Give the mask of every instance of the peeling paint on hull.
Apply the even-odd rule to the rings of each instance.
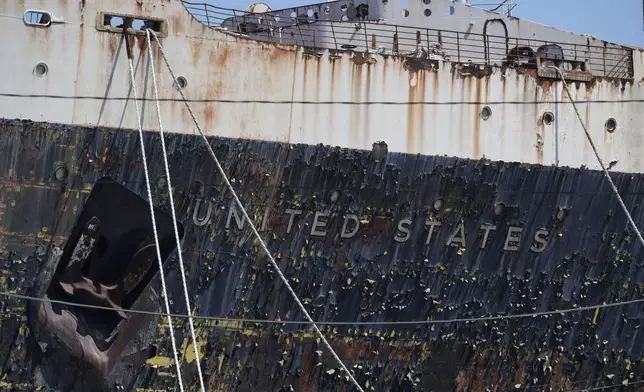
[[[547,311],[644,297],[644,271],[641,264],[642,249],[629,232],[627,222],[600,171],[393,153],[376,162],[369,151],[211,137],[210,141],[250,214],[261,228],[278,263],[317,321],[387,321],[460,318]],[[499,391],[515,388],[579,389],[640,380],[644,371],[643,303],[636,305],[546,317],[428,326],[327,326],[322,329],[361,384],[378,391],[485,390]],[[0,282],[4,291],[28,294],[43,262],[49,242],[63,246],[96,179],[109,175],[140,196],[146,193],[137,132],[109,129],[97,129],[13,120],[0,121]],[[300,321],[303,317],[259,250],[246,224],[241,231],[231,211],[231,197],[198,137],[171,133],[167,140],[177,214],[185,228],[184,257],[192,300],[200,315]],[[351,386],[308,327],[296,325],[263,325],[229,322],[196,322],[203,353],[202,364],[210,390],[250,390],[349,391]],[[123,360],[104,380],[54,346],[42,354],[29,334],[24,300],[3,300],[0,346],[4,355],[2,390],[168,390],[177,388],[166,329],[162,318],[146,333],[155,347],[124,354]],[[145,134],[155,205],[168,210],[158,133]],[[637,224],[644,223],[640,197],[644,184],[640,175],[614,173],[613,177]],[[176,324],[185,355],[184,376],[195,386],[196,369],[183,319]],[[177,262],[171,260],[167,279],[175,313],[184,313]],[[343,216],[356,214],[362,223],[354,236],[342,239]],[[533,249],[536,230],[548,230],[547,245],[537,253]],[[509,228],[522,228],[518,243],[507,241]],[[427,220],[440,222],[429,244]],[[483,225],[495,225],[482,249]],[[288,233],[290,216],[285,209],[301,211]],[[67,168],[68,178],[56,179],[57,168]],[[331,213],[323,226],[315,212]],[[398,225],[409,218],[408,238]],[[567,207],[567,217],[558,222],[557,211]],[[499,202],[506,207],[498,216],[494,211]],[[326,230],[326,237],[310,235]],[[444,204],[436,211],[437,198]]]

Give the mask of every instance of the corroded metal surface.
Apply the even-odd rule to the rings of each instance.
[[[219,7],[209,4],[184,1],[186,8],[196,19],[207,25],[231,34],[240,35],[264,42],[303,46],[308,48],[345,50],[393,55],[423,49],[441,59],[464,63],[501,66],[505,64],[536,62],[535,54],[544,55],[558,64],[565,63],[566,69],[575,69],[571,76],[584,71],[589,72],[588,76],[628,79],[633,78],[632,49],[584,35],[565,33],[560,30],[516,18],[507,17],[463,4],[456,4],[451,0],[435,0],[429,3],[418,1],[407,4],[398,1],[358,0],[349,2],[335,1],[275,11],[254,13]],[[448,10],[447,14],[433,14],[432,10]]]
[[[357,321],[436,320],[551,310],[640,298],[644,295],[641,249],[629,232],[626,220],[601,173],[594,171],[394,153],[383,154],[382,144],[372,151],[218,138],[210,141],[285,274],[317,321]],[[505,390],[515,388],[577,389],[642,380],[644,340],[641,326],[644,307],[639,305],[515,320],[411,326],[329,326],[322,328],[343,360],[369,390]],[[51,242],[62,249],[94,181],[108,175],[139,195],[146,194],[137,132],[3,120],[0,127],[0,253],[2,290],[29,294],[48,254],[46,247]],[[199,315],[290,320],[301,320],[301,314],[262,256],[246,224],[239,219],[218,173],[197,136],[168,135],[169,159],[179,218],[185,229],[184,246],[190,292]],[[348,383],[308,327],[297,325],[262,325],[233,322],[197,322],[203,365],[210,390],[287,390],[310,391],[351,390]],[[29,332],[24,301],[4,299],[0,342],[4,358],[2,388],[57,390],[171,390],[176,387],[166,328],[161,317],[152,328],[140,330],[139,341],[154,344],[127,351],[106,378],[67,356],[63,347],[52,344],[43,353]],[[155,203],[164,210],[168,205],[158,134],[146,133]],[[644,223],[640,200],[642,176],[616,173],[612,175],[636,222]],[[184,322],[178,321],[186,378],[194,383],[196,370]],[[177,263],[171,259],[168,272],[174,311],[183,313]],[[638,390],[637,384],[623,390]]]
[[[390,151],[489,159],[579,167],[598,168],[597,162],[560,84],[537,78],[536,74],[512,69],[467,67],[452,63],[412,64],[399,58],[346,53],[307,54],[302,48],[257,42],[211,30],[190,16],[179,1],[124,0],[98,1],[48,1],[46,9],[67,22],[44,28],[26,26],[21,19],[26,8],[43,8],[41,1],[0,2],[0,14],[9,15],[0,25],[0,35],[14,37],[1,44],[6,60],[0,66],[5,76],[2,92],[72,96],[125,97],[130,96],[128,68],[121,34],[96,30],[96,15],[101,11],[162,18],[167,22],[168,36],[162,40],[175,71],[186,79],[185,95],[191,99],[283,101],[276,103],[245,103],[205,102],[193,104],[197,117],[208,135],[290,143],[323,144],[350,148],[369,149],[374,141],[386,140]],[[618,161],[614,170],[644,172],[644,162],[639,158],[642,143],[638,118],[640,107],[638,102],[623,103],[614,101],[642,99],[643,54],[634,50],[635,81],[597,80],[572,86],[575,99],[586,102],[579,107],[605,161]],[[0,117],[57,123],[136,129],[134,111],[122,101],[55,99],[25,99],[0,97]],[[162,102],[165,125],[173,132],[189,134],[194,131],[182,102]],[[151,97],[144,37],[134,35],[133,40],[140,94]],[[156,61],[162,98],[180,98],[157,54]],[[399,105],[300,104],[290,101],[395,102]],[[146,128],[156,129],[155,111],[148,101],[143,107]],[[46,76],[35,75],[35,66],[42,61],[49,66]],[[617,127],[613,134],[606,131],[605,122],[614,117]],[[548,126],[541,120],[546,111],[554,114],[554,119]],[[453,104],[408,105],[409,102],[449,102]],[[486,104],[492,113],[486,121],[480,115]],[[474,32],[483,33],[478,24]]]

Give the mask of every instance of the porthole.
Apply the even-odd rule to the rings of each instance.
[[[436,211],[441,211],[444,205],[444,200],[441,198],[439,198],[435,200],[433,204],[433,209]]]
[[[423,0],[423,2],[425,5],[429,5],[431,2],[431,0]]]
[[[348,7],[346,4],[344,4],[341,6],[341,10],[342,12],[346,12]]]
[[[490,107],[486,106],[482,108],[480,112],[480,117],[484,120],[488,120],[491,115],[492,112]]]
[[[405,8],[402,12],[402,16],[405,18],[407,18],[409,16],[410,12],[406,9]]]
[[[610,118],[606,121],[605,126],[606,130],[611,133],[615,131],[617,126],[617,123],[615,119],[614,118]]]
[[[23,20],[25,24],[34,26],[47,27],[51,25],[52,18],[50,13],[45,11],[33,10],[27,10],[23,16]]]
[[[48,67],[46,63],[42,62],[40,62],[34,67],[34,71],[33,71],[35,75],[41,77],[47,74],[48,72]]]
[[[174,84],[175,89],[180,90],[184,89],[187,85],[187,81],[183,76],[179,76],[176,81],[175,86]]]
[[[494,212],[496,216],[503,214],[505,210],[505,204],[503,203],[497,203],[494,207]]]
[[[542,116],[542,122],[546,125],[551,125],[554,121],[554,114],[551,112],[545,112]]]
[[[431,16],[432,13],[430,9],[425,9],[424,11],[424,15],[427,17]]]

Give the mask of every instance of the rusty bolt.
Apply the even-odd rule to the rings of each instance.
[[[330,196],[330,201],[334,203],[335,203],[340,199],[341,193],[339,190],[333,190]]]
[[[56,169],[54,174],[55,178],[55,179],[60,181],[66,179],[68,175],[68,171],[67,168],[61,166]]]
[[[158,180],[157,183],[157,187],[162,190],[165,189],[167,185],[167,181],[165,176],[161,176]]]
[[[558,221],[562,221],[566,218],[568,214],[568,210],[564,207],[559,207],[557,210],[556,214],[556,218]]]

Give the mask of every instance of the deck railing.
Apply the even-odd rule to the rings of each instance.
[[[339,21],[319,20],[313,15],[292,13],[287,16],[284,11],[255,13],[219,7],[208,4],[184,1],[185,8],[197,19],[208,26],[247,36],[252,39],[282,44],[299,45],[314,50],[332,49],[342,51],[368,52],[389,55],[403,55],[433,59],[441,59],[459,63],[469,63],[483,65],[536,67],[539,62],[548,61],[569,71],[587,71],[593,76],[626,79],[633,78],[632,49],[613,44],[596,44],[589,38],[585,44],[567,43],[426,28],[379,23],[375,21]]]

